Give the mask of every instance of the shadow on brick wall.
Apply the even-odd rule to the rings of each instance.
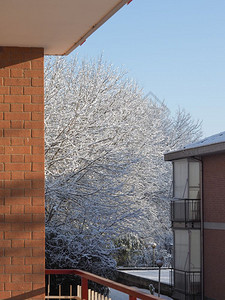
[[[40,288],[29,292],[24,293],[20,295],[15,296],[8,298],[4,299],[7,300],[23,300],[33,298],[31,297],[43,296],[43,297],[39,299],[44,299],[43,298],[45,294],[45,287],[42,287],[44,288]],[[38,298],[36,298],[37,300],[38,300]]]
[[[20,63],[23,63],[25,68],[26,68],[26,63],[29,64],[31,60],[37,59],[43,57],[43,51],[45,51],[41,48],[34,48],[14,47],[0,47],[0,68],[11,67],[14,65],[21,64],[20,65],[19,68],[23,67],[24,66]]]

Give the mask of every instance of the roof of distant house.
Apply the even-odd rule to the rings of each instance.
[[[196,157],[200,156],[213,154],[223,152],[225,152],[225,131],[220,133],[219,133],[203,139],[199,141],[185,146],[181,149],[176,151],[169,152],[164,155],[164,159],[167,161],[185,158],[188,157]]]

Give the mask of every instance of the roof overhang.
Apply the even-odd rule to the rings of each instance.
[[[130,2],[129,0],[1,0],[0,7],[0,46],[31,47],[39,47],[44,48],[45,55],[63,55],[68,54],[74,49],[81,44],[98,28],[104,23],[124,5]]]
[[[165,161],[170,161],[184,158],[193,157],[199,157],[209,155],[217,154],[225,152],[225,142],[221,142],[221,143],[212,144],[199,147],[197,147],[189,148],[171,152],[164,154],[164,157]]]

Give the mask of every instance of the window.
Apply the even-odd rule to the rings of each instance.
[[[174,197],[180,199],[200,199],[200,162],[196,160],[180,159],[182,160],[177,160],[173,162],[173,170],[174,190]]]
[[[187,230],[177,229],[175,230],[174,231],[174,241],[175,259],[174,268],[181,271],[186,271],[191,272],[200,271],[200,230],[198,229],[191,229]]]

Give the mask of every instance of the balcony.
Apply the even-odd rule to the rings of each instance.
[[[94,291],[88,288],[88,281],[94,282],[103,286],[111,288],[126,294],[129,296],[129,300],[135,300],[139,299],[144,300],[156,300],[160,298],[140,292],[134,288],[118,283],[108,279],[103,278],[94,274],[79,270],[46,270],[45,272],[47,280],[46,285],[46,294],[45,299],[66,299],[89,300],[109,300],[111,299]],[[70,286],[68,295],[62,295],[62,288],[60,284],[58,287],[58,293],[53,295],[51,289],[52,286],[51,281],[51,276],[56,275],[62,275],[79,276],[81,282],[81,286]]]
[[[173,271],[174,273],[174,291],[182,294],[186,296],[193,296],[190,298],[193,299],[198,299],[197,297],[193,298],[192,297],[195,296],[199,296],[201,293],[201,273],[199,272],[188,272],[174,269]],[[190,297],[186,298],[189,299],[189,298]]]
[[[196,222],[200,222],[201,218],[200,209],[200,200],[198,199],[175,199],[171,201],[171,221],[174,222],[182,222],[187,223]]]

